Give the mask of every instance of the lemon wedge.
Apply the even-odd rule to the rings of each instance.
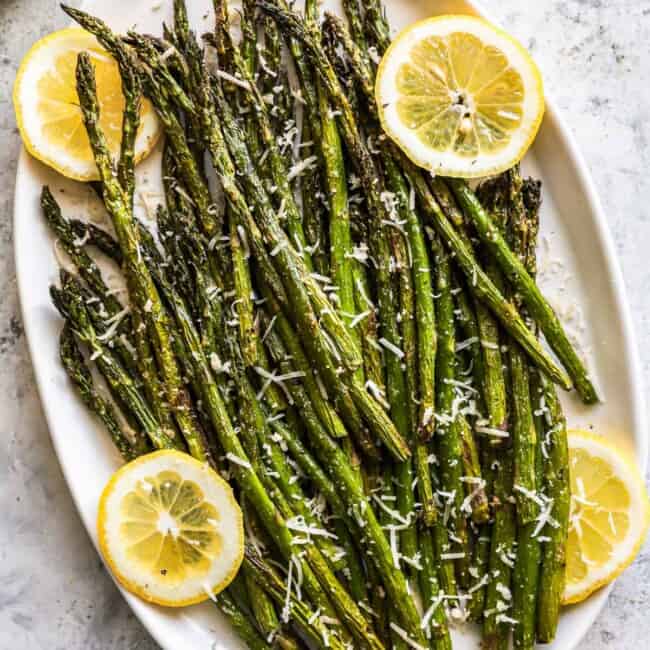
[[[50,34],[33,45],[22,61],[14,84],[13,99],[17,123],[25,146],[30,154],[69,178],[83,181],[100,180],[83,122],[76,89],[75,71],[78,53],[88,51],[95,70],[100,111],[100,124],[112,153],[116,155],[119,151],[121,139],[121,126],[124,103],[118,66],[92,35],[80,28],[68,28]],[[149,101],[142,101],[141,122],[136,141],[136,162],[141,160],[153,150],[162,129]]]
[[[415,164],[439,175],[467,178],[475,178],[499,173],[510,168],[522,158],[532,143],[540,127],[545,109],[542,80],[538,68],[524,48],[508,34],[480,18],[462,15],[446,15],[421,21],[403,30],[388,49],[379,66],[376,83],[376,97],[381,122],[385,131],[404,151]]]
[[[566,604],[576,603],[585,599],[596,590],[615,579],[633,561],[644,540],[650,520],[650,505],[644,483],[635,463],[610,442],[591,434],[573,430],[569,435],[572,500],[567,550],[566,585],[562,601]]]
[[[129,463],[116,472],[104,490],[99,503],[98,534],[101,552],[108,566],[123,587],[147,601],[167,606],[178,607],[202,602],[225,589],[235,576],[242,562],[244,545],[243,516],[229,485],[208,466],[181,452],[170,450],[162,450],[141,457]]]

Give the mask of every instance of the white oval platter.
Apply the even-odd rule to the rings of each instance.
[[[639,364],[622,279],[599,200],[583,160],[552,102],[548,102],[546,118],[533,148],[524,161],[524,171],[544,180],[540,262],[542,286],[587,356],[604,398],[603,404],[586,410],[572,395],[563,398],[570,427],[593,429],[635,454],[642,469],[646,469],[647,433]],[[48,286],[57,279],[57,263],[52,239],[40,215],[39,196],[42,185],[48,183],[62,201],[65,214],[87,218],[89,212],[96,213],[87,190],[55,174],[22,151],[17,173],[14,218],[15,257],[22,312],[37,383],[56,452],[77,508],[93,542],[97,543],[95,525],[98,499],[104,485],[121,462],[107,437],[74,395],[58,360],[58,338],[61,322],[49,299]],[[211,603],[176,611],[151,606],[124,591],[124,597],[157,642],[166,650],[202,650],[235,649],[244,647]],[[85,8],[104,19],[117,30],[136,29],[159,34],[161,22],[171,18],[169,3],[158,5],[150,0],[87,0]],[[386,0],[392,28],[399,29],[428,16],[451,13],[482,13],[477,5],[461,0]],[[550,648],[569,650],[575,648],[601,610],[607,596],[607,588],[580,605],[564,610],[556,642]],[[189,3],[195,26],[208,31],[211,19],[207,0]],[[453,631],[455,649],[478,648],[478,632],[466,627]],[[153,187],[158,175],[158,157],[153,156],[139,168],[139,178],[147,176]],[[326,0],[325,7],[338,10],[336,1]]]

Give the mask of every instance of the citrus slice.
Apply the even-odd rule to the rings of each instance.
[[[98,533],[100,549],[107,564],[120,584],[145,600],[166,606],[179,607],[204,601],[227,587],[237,573],[243,558],[244,539],[242,514],[229,485],[208,466],[181,452],[170,450],[162,450],[140,457],[118,470],[108,483],[100,499],[98,517]]]
[[[583,600],[599,588],[615,579],[633,561],[644,540],[650,520],[650,505],[643,480],[634,462],[613,445],[602,438],[580,431],[571,431],[569,436],[572,500],[567,551],[566,586],[562,601],[566,604],[576,603]]]
[[[538,68],[524,48],[508,34],[476,16],[446,15],[418,22],[400,33],[387,51],[379,67],[376,84],[376,96],[381,122],[385,131],[404,151],[415,164],[437,174],[455,177],[472,178],[496,174],[511,167],[521,159],[532,143],[539,129],[544,112],[543,84]]]
[[[14,83],[13,98],[17,122],[25,146],[30,154],[69,178],[83,181],[100,180],[83,122],[76,89],[75,71],[78,53],[88,51],[95,70],[100,111],[100,124],[112,153],[118,154],[121,140],[121,126],[124,104],[118,67],[116,63],[91,34],[80,28],[68,28],[50,34],[33,45],[22,61]],[[154,147],[161,131],[154,109],[148,101],[142,101],[141,122],[135,145],[136,162],[144,158]]]

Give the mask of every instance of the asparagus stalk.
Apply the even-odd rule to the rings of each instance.
[[[124,262],[131,298],[142,315],[153,338],[153,347],[176,422],[193,456],[200,460],[207,460],[209,456],[201,430],[197,428],[187,409],[189,397],[182,384],[179,371],[167,330],[167,316],[151,277],[139,254],[137,230],[134,225],[127,194],[114,178],[110,154],[103,134],[99,126],[99,106],[96,93],[94,73],[88,55],[81,53],[77,63],[77,88],[84,122],[102,181],[105,204],[111,215],[124,257]],[[127,75],[134,75],[132,70],[126,69],[122,71],[123,79],[128,79]]]
[[[509,642],[511,617],[508,613],[511,607],[511,586],[512,568],[515,560],[516,518],[515,508],[511,501],[513,481],[513,461],[511,449],[505,449],[498,452],[494,450],[490,451],[490,462],[495,473],[494,492],[494,508],[495,512],[489,561],[489,581],[486,592],[483,631],[483,644],[486,650],[507,650]]]
[[[512,389],[514,461],[514,484],[517,491],[517,514],[519,525],[517,536],[517,556],[512,578],[514,632],[513,637],[515,648],[532,649],[535,644],[535,628],[537,588],[541,548],[537,536],[537,521],[538,507],[529,496],[536,490],[543,468],[540,442],[537,435],[537,430],[541,423],[533,415],[534,400],[531,388],[540,396],[541,378],[537,371],[529,369],[525,355],[516,344],[511,344],[508,351]],[[529,236],[536,233],[536,228],[530,226],[538,217],[528,213],[523,201],[522,190],[523,183],[517,167],[507,172],[508,198],[511,212],[508,236],[513,251],[522,261],[529,273],[534,274],[533,262],[535,244],[529,241]],[[516,306],[521,307],[519,294],[515,294],[512,298]]]
[[[457,563],[460,584],[468,582],[467,570],[470,558],[470,551],[467,524],[462,508],[464,488],[461,479],[463,472],[463,447],[458,422],[458,414],[452,412],[455,394],[454,385],[456,374],[456,352],[453,296],[451,292],[451,278],[449,258],[436,237],[432,241],[432,246],[435,257],[435,288],[438,295],[437,304],[438,347],[437,364],[437,393],[436,398],[438,421],[436,433],[437,455],[439,463],[439,472],[440,486],[444,494],[446,512],[445,519],[448,519],[454,538],[459,539],[457,553],[462,554]]]
[[[118,243],[109,233],[93,224],[72,218],[69,222],[72,231],[79,242],[83,241],[85,245],[95,247],[102,253],[112,260],[119,266],[122,264],[122,253]]]
[[[246,175],[247,188],[255,198],[260,225],[264,231],[264,237],[277,253],[275,257],[277,268],[292,297],[292,316],[300,325],[301,337],[312,358],[317,360],[328,384],[346,393],[345,385],[337,378],[332,362],[333,350],[328,345],[313,310],[310,298],[302,281],[307,281],[309,288],[314,288],[314,279],[307,274],[300,258],[295,252],[277,223],[255,174]],[[393,425],[370,396],[353,381],[350,387],[357,407],[373,431],[397,458],[407,458],[410,452],[404,441]],[[239,130],[232,116],[230,106],[220,101],[225,128],[223,134],[229,143],[229,147],[236,158],[239,168],[250,169],[249,158]],[[346,347],[352,371],[357,367],[358,350],[345,326],[338,318],[334,318],[331,305],[326,298],[321,313],[335,326],[339,334],[342,327],[346,338],[350,345]],[[258,239],[262,236],[252,224],[247,208],[241,208],[246,215],[249,239]],[[339,338],[336,343],[340,345],[344,342]],[[338,351],[343,355],[344,347]]]
[[[237,310],[239,331],[243,357],[247,366],[254,366],[257,361],[257,335],[253,305],[253,292],[249,264],[245,253],[242,248],[241,239],[236,220],[230,220],[230,248],[233,261],[233,280],[236,297],[235,305]]]
[[[521,295],[523,301],[530,311],[531,315],[538,323],[549,344],[567,370],[585,404],[592,404],[598,402],[598,397],[585,366],[569,340],[556,314],[526,270],[520,259],[512,252],[498,228],[494,225],[470,188],[464,182],[450,178],[449,183],[464,211],[472,221],[484,244],[495,258],[502,268],[505,275]]]
[[[489,428],[496,432],[501,431],[508,432],[507,409],[507,394],[503,370],[504,363],[501,351],[501,340],[499,324],[486,305],[474,297],[472,302],[475,313],[479,340],[483,358],[481,364],[483,371],[481,385],[485,403]],[[454,225],[469,251],[474,249],[468,234],[463,215],[459,210],[453,195],[442,179],[436,178],[431,181],[430,186],[443,212]],[[485,271],[499,291],[504,295],[505,289],[502,274],[492,259],[488,257],[484,264]],[[488,439],[495,446],[500,446],[508,436],[494,435]],[[492,202],[497,199],[490,197]]]
[[[272,600],[254,579],[253,573],[248,567],[244,566],[242,570],[251,606],[252,612],[263,636],[267,640],[271,642],[275,641],[275,637],[281,627]]]
[[[224,614],[239,636],[247,645],[250,650],[272,650],[272,646],[264,640],[258,631],[247,616],[238,606],[227,590],[215,597],[220,610]]]
[[[394,565],[392,551],[365,495],[363,486],[342,450],[326,433],[322,428],[308,426],[307,430],[311,444],[329,474],[344,503],[349,514],[356,519],[363,534],[363,543],[369,554],[370,559],[375,565],[391,597],[395,601],[400,612],[400,619],[415,640],[420,636],[418,618],[407,590],[404,576]]]
[[[244,561],[244,567],[250,571],[253,578],[275,601],[277,605],[282,607],[282,613],[285,618],[294,620],[299,628],[317,648],[331,647],[337,650],[344,650],[345,647],[334,630],[329,629],[323,621],[318,611],[312,612],[305,603],[291,596],[287,597],[288,589],[285,583],[272,568],[251,546],[247,546]]]
[[[538,483],[535,458],[537,447],[537,438],[531,403],[529,372],[527,360],[522,350],[515,343],[508,346],[512,391],[514,462],[514,484],[516,490],[518,523],[523,526],[534,521],[538,514],[538,507],[529,495],[536,493]],[[522,181],[517,167],[508,172],[509,184],[509,197],[511,208],[510,237],[512,252],[525,264],[528,252],[528,227],[529,221],[521,194]],[[515,307],[521,311],[521,297],[518,293],[512,296]]]
[[[446,615],[440,590],[435,548],[431,530],[427,528],[423,528],[418,536],[421,556],[422,568],[418,576],[424,611],[422,623],[427,637],[433,650],[451,650],[452,645],[447,624]]]
[[[435,420],[433,416],[435,405],[435,369],[436,347],[435,311],[433,302],[431,273],[424,234],[405,180],[391,157],[385,159],[385,165],[389,180],[402,208],[401,213],[405,219],[415,288],[417,333],[418,340],[417,353],[420,408],[419,406],[418,435],[423,440],[431,439],[435,426]]]
[[[562,595],[565,585],[566,545],[569,525],[570,503],[569,461],[566,428],[566,423],[561,406],[553,387],[547,384],[544,389],[545,403],[549,410],[545,434],[542,442],[547,455],[544,464],[544,485],[546,496],[553,501],[553,516],[560,526],[549,528],[546,533],[551,539],[544,545],[538,591],[537,618],[537,637],[540,642],[549,643],[555,638],[558,622]]]
[[[352,270],[354,282],[356,311],[360,315],[366,315],[358,324],[362,344],[364,367],[366,382],[370,381],[380,395],[385,393],[385,385],[382,349],[378,342],[379,337],[376,306],[373,301],[366,267],[361,262],[357,261],[353,265]]]
[[[420,172],[404,155],[392,148],[415,189],[424,214],[432,223],[445,243],[455,255],[462,270],[466,274],[475,293],[486,303],[507,329],[545,372],[555,381],[567,389],[571,387],[570,379],[559,369],[541,347],[518,314],[508,307],[506,301],[478,266],[467,243],[454,231],[433,196]],[[343,131],[362,178],[374,185],[369,175],[373,163],[367,159],[367,152],[358,138],[358,134],[349,105],[336,78],[335,72],[325,59],[321,48],[314,42],[313,35],[288,12],[283,12],[264,2],[260,2],[261,9],[275,16],[287,30],[303,40],[321,76],[325,80],[332,99],[342,113],[341,123],[345,125]],[[367,67],[362,67],[360,57],[353,57],[354,68],[371,100],[369,104],[372,110],[372,98]],[[370,202],[382,212],[381,207],[377,205],[375,192],[369,192]],[[472,206],[485,216],[479,202]],[[466,187],[461,183],[455,183],[460,188]],[[347,40],[347,47],[352,47]],[[534,291],[540,293],[536,286]]]
[[[147,445],[138,439],[132,441],[126,433],[122,430],[113,407],[107,400],[102,397],[94,386],[92,376],[75,341],[71,325],[67,323],[61,331],[60,342],[60,357],[63,365],[69,377],[74,384],[81,398],[86,405],[104,424],[123,459],[128,462],[141,453],[146,453]]]
[[[357,329],[350,328],[356,316],[356,307],[352,269],[352,244],[350,224],[350,214],[347,177],[341,140],[336,122],[330,118],[331,112],[327,94],[319,80],[315,80],[321,122],[320,127],[321,138],[320,145],[323,162],[323,171],[329,199],[329,215],[330,267],[334,283],[337,288],[337,304],[343,320],[350,329],[358,347],[362,348]],[[355,381],[364,384],[364,370],[362,364],[355,372]],[[344,448],[350,457],[354,458],[355,453],[349,441],[343,441]]]
[[[542,545],[537,538],[539,534],[537,520],[518,527],[517,557],[513,573],[513,618],[516,622],[513,632],[514,647],[521,650],[531,650],[535,647],[536,633],[538,592]],[[538,404],[538,410],[541,410],[543,390],[542,378],[538,372],[532,370],[530,374],[531,408]],[[535,424],[539,437],[535,452],[535,470],[538,476],[542,476],[544,471],[544,464],[541,445],[541,438],[543,434],[543,419],[541,415],[535,417]]]
[[[324,90],[319,87],[319,103],[321,119],[321,147],[323,155],[326,184],[328,189],[330,222],[329,229],[331,278],[337,289],[337,305],[343,319],[349,329],[356,316],[356,306],[354,296],[354,290],[352,248],[347,182],[343,150],[336,122],[330,118],[330,107]],[[351,329],[357,347],[361,348],[361,342],[356,329]],[[363,366],[357,370],[358,379],[363,382]]]
[[[62,290],[51,286],[50,291],[54,304],[64,317],[69,319],[75,335],[83,342],[87,344],[99,368],[109,385],[128,407],[156,448],[178,448],[178,443],[168,436],[168,432],[162,428],[147,403],[140,394],[133,380],[107,346],[100,341],[93,326],[84,301],[83,290],[69,274],[62,272]]]
[[[367,49],[367,42],[363,26],[364,20],[358,0],[344,0],[343,5],[344,12],[350,27],[350,31],[355,42],[360,51],[365,52]]]
[[[406,366],[406,402],[409,406],[409,418],[413,429],[418,429],[411,435],[418,485],[418,494],[421,500],[424,521],[427,526],[431,526],[437,516],[429,463],[429,449],[426,441],[432,436],[434,417],[434,384],[436,343],[434,310],[428,258],[418,218],[410,204],[405,181],[391,159],[385,159],[385,166],[389,185],[395,194],[399,209],[400,216],[407,223],[408,241],[408,252],[399,232],[394,233],[396,260],[400,282],[400,298],[403,306],[400,317],[404,343],[403,348]],[[400,479],[404,483],[409,478],[406,474]],[[419,399],[419,413],[414,403]]]
[[[384,310],[381,320],[381,332],[385,340],[396,346],[399,353],[390,349],[386,356],[386,387],[391,416],[399,432],[409,441],[412,437],[411,402],[412,398],[408,391],[405,374],[402,367],[402,360],[405,356],[399,324],[399,313],[393,309],[393,315]],[[412,486],[414,479],[413,463],[410,459],[395,465],[395,476],[397,505],[402,518],[405,522],[400,533],[400,555],[409,560],[415,558],[418,548],[415,520],[415,492]],[[402,284],[401,289],[411,293],[411,286]],[[395,263],[399,263],[399,254]]]
[[[462,447],[463,469],[464,474],[463,479],[468,508],[471,513],[472,519],[477,524],[485,523],[489,518],[489,511],[487,497],[485,490],[485,482],[482,475],[478,451],[472,430],[464,415],[460,414],[457,418],[454,426],[458,429],[458,434],[460,438]]]

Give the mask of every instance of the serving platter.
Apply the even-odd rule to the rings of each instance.
[[[596,377],[603,402],[595,407],[585,407],[572,395],[562,397],[570,428],[588,429],[605,436],[635,455],[642,470],[646,469],[647,433],[639,364],[622,280],[605,218],[587,168],[551,100],[547,102],[547,112],[536,143],[523,162],[523,171],[542,179],[544,184],[540,248],[540,283],[582,351]],[[99,494],[121,461],[105,433],[73,393],[58,359],[58,337],[62,321],[50,303],[48,286],[56,281],[59,255],[40,213],[39,200],[42,184],[49,184],[66,215],[101,222],[106,216],[89,189],[59,176],[22,151],[18,167],[14,211],[15,260],[24,323],[38,387],[54,446],[73,498],[93,543],[97,544],[95,525]],[[209,603],[176,611],[152,606],[123,591],[130,606],[155,639],[166,650],[194,649],[201,650],[235,649],[244,647],[213,605]],[[170,3],[156,3],[149,0],[88,0],[83,8],[105,19],[116,31],[135,29],[159,34],[162,22],[171,19]],[[397,30],[428,16],[449,13],[483,13],[477,4],[458,0],[386,0],[391,26]],[[568,650],[575,648],[601,610],[609,590],[605,588],[582,604],[564,610],[557,638],[551,649]],[[138,168],[139,190],[136,208],[144,219],[160,198],[159,150]],[[199,32],[208,30],[213,22],[208,0],[188,2],[191,20]],[[454,649],[478,648],[479,634],[470,625],[453,630]],[[326,9],[340,10],[334,0],[323,2]]]

